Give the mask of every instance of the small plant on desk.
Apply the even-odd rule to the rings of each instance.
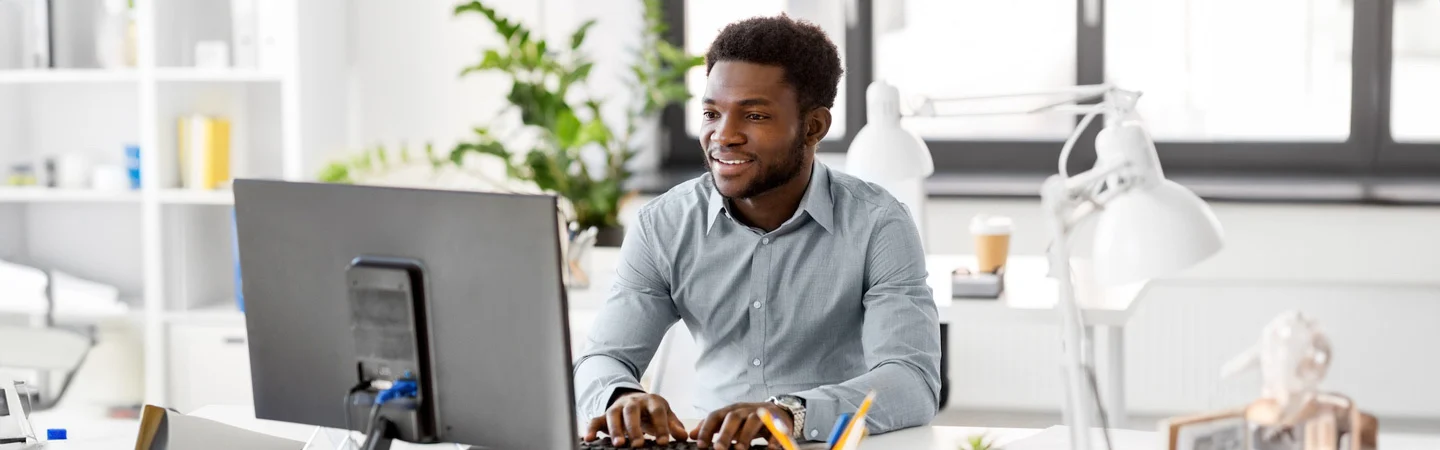
[[[995,446],[993,439],[988,439],[985,434],[971,436],[967,439],[966,443],[961,446],[959,450],[1001,450],[999,447]]]

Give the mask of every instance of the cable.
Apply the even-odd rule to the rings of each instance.
[[[1101,401],[1097,382],[1093,367],[1086,365],[1085,369],[1093,397],[1098,410],[1101,423],[1103,436],[1104,436],[1107,450],[1114,450],[1109,431],[1110,426],[1108,422],[1108,417],[1103,402]]]
[[[1065,143],[1060,154],[1058,171],[1062,178],[1069,178],[1067,166],[1067,162],[1075,144],[1078,140],[1080,136],[1088,127],[1095,116],[1099,113],[1100,109],[1098,107],[1085,115]]]

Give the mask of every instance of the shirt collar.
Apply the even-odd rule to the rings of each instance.
[[[827,231],[833,232],[833,214],[834,206],[830,186],[830,176],[828,167],[817,161],[812,167],[811,178],[796,214],[797,216],[802,212],[808,213],[813,220]],[[707,235],[722,214],[729,214],[725,212],[726,204],[725,199],[712,184],[707,202],[706,231]]]

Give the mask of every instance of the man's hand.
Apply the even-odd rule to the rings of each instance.
[[[658,395],[639,392],[632,392],[621,396],[612,403],[604,416],[594,418],[589,425],[585,440],[591,442],[598,440],[598,432],[605,431],[611,438],[612,446],[621,447],[628,443],[637,448],[644,444],[646,434],[653,436],[660,445],[670,444],[672,438],[683,441],[686,437],[684,426],[672,411],[667,401]]]
[[[748,450],[753,439],[762,437],[767,439],[769,448],[774,449],[781,448],[780,444],[770,433],[759,416],[759,410],[767,410],[782,430],[789,430],[793,427],[792,418],[788,411],[772,403],[738,403],[713,412],[695,429],[691,431],[690,437],[696,440],[699,448],[711,448],[712,442],[716,444],[716,448],[722,450],[734,449]]]

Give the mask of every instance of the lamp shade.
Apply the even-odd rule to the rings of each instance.
[[[868,122],[856,133],[847,152],[845,172],[867,181],[884,184],[890,182],[929,177],[934,171],[933,159],[927,145],[917,136],[902,128],[900,123],[899,94],[897,88],[880,81],[871,84],[867,90]]]
[[[1095,230],[1093,261],[1096,281],[1105,285],[1125,284],[1170,274],[1200,263],[1217,253],[1222,247],[1222,230],[1218,220],[1205,202],[1192,192],[1175,182],[1161,178],[1122,194],[1107,203],[1098,218]]]

